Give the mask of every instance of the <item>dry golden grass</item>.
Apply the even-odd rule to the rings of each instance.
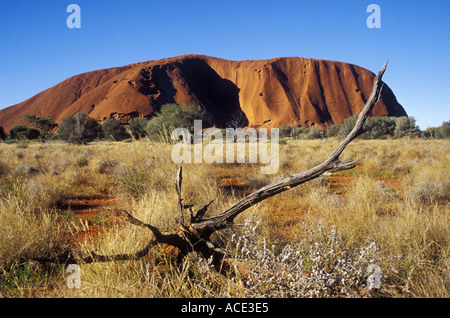
[[[450,182],[450,142],[446,140],[355,140],[343,153],[342,160],[360,160],[355,169],[320,178],[269,199],[243,213],[236,221],[247,227],[225,230],[213,239],[224,244],[234,256],[230,260],[236,267],[238,276],[231,278],[217,274],[198,255],[191,255],[180,269],[175,267],[162,247],[155,247],[148,256],[140,260],[81,265],[80,288],[68,288],[66,266],[42,266],[26,260],[60,251],[67,242],[61,239],[73,232],[84,238],[76,242],[76,249],[82,256],[91,251],[105,255],[134,252],[144,247],[152,235],[113,216],[115,210],[125,209],[138,218],[165,230],[174,226],[177,215],[177,200],[173,184],[178,166],[171,161],[171,145],[142,140],[129,143],[102,142],[81,146],[58,143],[15,145],[0,144],[0,296],[11,297],[249,297],[253,296],[340,297],[360,296],[407,297],[448,297],[450,262],[449,226]],[[280,169],[275,175],[261,175],[258,164],[183,164],[183,202],[200,207],[214,199],[209,213],[221,212],[247,193],[273,181],[312,167],[326,159],[337,146],[338,140],[288,141],[280,145]],[[94,196],[115,196],[117,204],[103,208],[102,217],[83,219],[63,203],[70,197]],[[381,288],[375,292],[367,290],[365,269],[373,262],[381,269]],[[263,260],[245,254],[235,239],[241,236],[252,242],[253,254],[271,249],[271,258]],[[293,284],[289,292],[275,282],[277,275],[288,281],[287,272],[300,270],[300,284]],[[332,285],[322,286],[314,275],[325,275],[351,279],[344,286]],[[296,252],[297,264],[279,261],[279,257],[287,257],[287,247]],[[312,257],[313,252],[324,253],[337,262],[328,264],[326,259]],[[377,246],[374,255],[359,254],[369,247]],[[253,261],[259,269],[258,275],[247,268]],[[83,234],[95,232],[95,240]],[[320,274],[315,266],[325,266]],[[248,226],[255,230],[248,234]]]

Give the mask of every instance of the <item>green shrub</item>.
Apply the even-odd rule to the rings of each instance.
[[[187,128],[192,134],[194,130],[194,120],[201,120],[204,114],[200,107],[190,106],[183,106],[176,104],[166,104],[161,106],[161,110],[150,120],[148,122],[145,129],[149,137],[154,140],[167,139],[167,134],[170,136],[170,131],[176,128]],[[165,134],[166,138],[160,138]]]
[[[0,140],[2,140],[2,141],[6,139],[7,137],[6,133],[5,132],[3,127],[1,125],[0,127]]]
[[[340,130],[342,125],[334,124],[331,126],[326,130],[325,137],[338,137],[339,135]]]
[[[15,125],[15,126],[11,128],[10,133],[11,139],[13,139],[26,140],[24,139],[31,140],[36,139],[40,136],[40,132],[36,129],[27,127],[26,125]]]
[[[425,138],[438,138],[438,139],[450,137],[450,121],[443,122],[442,126],[436,127],[431,127],[426,129],[422,132],[421,136]]]
[[[148,120],[144,118],[132,118],[129,122],[129,128],[133,137],[136,139],[138,139],[146,137],[147,135],[146,127]]]
[[[300,136],[301,139],[305,139],[309,140],[316,139],[323,139],[325,136],[325,130],[320,129],[313,127],[307,127],[305,128],[304,128],[302,133]]]
[[[424,138],[429,139],[440,138],[440,134],[438,128],[436,127],[430,127],[421,132],[421,137]]]
[[[17,141],[16,139],[12,139],[9,137],[7,137],[4,141],[5,144],[13,144],[17,142]]]
[[[17,139],[17,133],[22,132],[20,131],[25,131],[28,127],[25,125],[14,125],[10,130],[10,135],[11,139]]]
[[[325,130],[318,129],[314,127],[304,127],[298,126],[300,127],[292,127],[290,134],[291,138],[296,139],[303,139],[307,140],[314,139],[321,139],[325,137]]]
[[[33,267],[28,264],[24,264],[20,265],[14,264],[8,269],[3,271],[3,273],[0,277],[0,292],[4,293],[10,296],[16,296],[18,290],[22,288],[26,288],[33,285],[38,284],[44,281],[48,278],[46,273],[44,271],[40,271],[38,267]]]
[[[386,139],[388,136],[393,137],[396,126],[396,119],[392,117],[383,116],[381,117],[369,117],[366,121],[364,125],[364,133],[360,137],[360,139]]]
[[[84,156],[77,158],[77,166],[80,167],[86,167],[88,165],[88,161],[86,157]]]
[[[362,139],[386,139],[387,137],[400,138],[407,136],[412,137],[416,137],[420,136],[420,131],[415,122],[414,117],[398,117],[381,116],[377,117],[369,117],[366,121],[363,127],[363,133],[357,138]],[[338,133],[338,137],[343,138],[348,135],[355,125],[358,117],[354,115],[345,120]]]
[[[293,127],[289,126],[281,126],[283,127],[279,127],[279,137],[291,137],[291,133],[293,129]]]
[[[443,123],[439,128],[438,126],[440,137],[441,138],[445,138],[450,137],[450,121],[445,121],[447,122],[443,122]]]
[[[119,165],[115,170],[115,179],[118,183],[118,189],[123,192],[136,198],[148,191],[148,187],[150,182],[149,174],[146,170],[141,167],[130,167],[126,165]]]
[[[101,125],[105,138],[108,139],[116,141],[121,141],[130,137],[129,133],[127,133],[124,127],[119,120],[112,118],[110,118],[107,120]]]
[[[412,117],[400,117],[396,119],[396,125],[394,133],[394,138],[400,138],[408,136],[411,137],[416,137],[420,136],[420,131],[416,124],[415,119]]]
[[[54,128],[58,127],[57,126],[54,121],[52,116],[40,117],[36,117],[36,115],[27,114],[23,117],[31,127],[39,131],[40,135],[39,137],[40,141],[45,142],[51,134]]]
[[[103,136],[103,132],[100,126],[97,121],[82,113],[78,113],[71,117],[66,115],[63,119],[57,131],[59,138],[71,143],[81,144],[91,142],[94,140]]]

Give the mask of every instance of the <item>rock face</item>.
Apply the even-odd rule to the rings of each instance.
[[[24,114],[34,114],[38,116],[52,115],[58,124],[65,115],[72,115],[81,111],[100,121],[113,117],[118,118],[125,122],[131,117],[151,117],[164,103],[175,103],[189,105],[200,105],[207,113],[207,118],[215,125],[219,127],[246,125],[254,127],[277,127],[282,125],[327,127],[332,124],[342,124],[345,119],[360,112],[371,92],[374,74],[366,69],[350,64],[339,62],[291,57],[252,61],[232,61],[199,55],[185,55],[177,57],[139,63],[81,74],[70,78],[50,88],[19,104],[0,110],[0,125],[9,130],[13,125],[23,123]],[[373,110],[372,115],[408,116],[389,87],[385,84],[382,94],[382,99]]]

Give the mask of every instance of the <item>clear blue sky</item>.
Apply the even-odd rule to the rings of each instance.
[[[208,55],[232,60],[259,59],[287,56],[294,56],[342,61],[352,63],[377,72],[388,58],[390,62],[384,81],[390,86],[409,115],[415,117],[421,129],[439,125],[450,118],[450,0],[402,0],[389,1],[337,0],[305,1],[301,0],[229,0],[225,1],[205,0],[108,0],[26,0],[0,0],[0,109],[23,101],[71,76],[94,70],[191,53]],[[369,29],[366,24],[367,6],[373,2],[381,7],[381,29]],[[81,6],[81,29],[69,29],[66,24],[68,5],[73,3]]]

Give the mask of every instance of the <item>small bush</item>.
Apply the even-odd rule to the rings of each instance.
[[[439,127],[438,127],[440,138],[446,138],[450,137],[450,121],[445,121],[447,122],[443,122],[443,124]]]
[[[293,129],[293,127],[289,126],[281,126],[283,127],[279,127],[279,137],[291,137],[291,133]]]
[[[347,118],[346,118],[341,126],[341,128],[339,132],[339,137],[341,138],[345,138],[351,131],[355,125],[357,120],[357,116],[355,115],[352,116]]]
[[[421,203],[428,204],[442,203],[446,203],[450,201],[450,181],[422,181],[412,188],[409,193],[411,197]]]
[[[13,139],[17,139],[17,133],[22,132],[20,131],[25,131],[28,127],[25,125],[14,125],[10,130],[10,138]]]
[[[450,137],[450,121],[445,121],[441,126],[437,127],[431,127],[424,130],[421,135],[424,138],[428,138],[426,139],[432,138],[441,139]]]
[[[64,187],[56,186],[52,183],[52,179],[49,179],[44,177],[36,178],[32,178],[25,183],[25,195],[26,201],[29,206],[30,210],[37,210],[44,211],[53,208],[59,204],[63,201],[63,195]]]
[[[10,296],[16,296],[19,289],[28,288],[34,285],[38,285],[46,280],[47,274],[36,267],[31,265],[31,263],[27,263],[19,266],[17,265],[12,265],[11,267],[4,271],[2,276],[0,276],[0,293],[4,292]]]
[[[145,129],[149,137],[154,140],[160,140],[167,141],[167,136],[165,138],[161,138],[162,135],[169,135],[170,139],[170,131],[176,128],[187,128],[192,134],[194,130],[194,120],[201,120],[203,116],[203,112],[200,107],[188,106],[181,106],[177,104],[167,104],[162,106],[160,111],[150,120],[148,122]]]
[[[18,167],[14,170],[14,175],[19,176],[30,176],[39,173],[39,170],[33,167],[26,163]]]
[[[325,137],[338,137],[341,127],[340,125],[335,124],[331,126],[326,130]]]
[[[325,136],[325,130],[319,129],[313,128],[315,127],[310,127],[304,136],[304,139],[323,139]]]
[[[115,160],[105,160],[107,161],[103,161],[99,162],[98,167],[98,172],[101,174],[108,174],[112,172],[114,168],[118,165],[118,162]]]
[[[420,131],[415,122],[415,119],[412,117],[401,117],[396,119],[396,125],[394,133],[394,138],[400,138],[408,136],[411,137],[416,137],[420,136]]]
[[[107,120],[101,125],[105,138],[108,139],[115,141],[121,141],[131,137],[130,136],[126,131],[124,127],[119,120],[112,118],[110,118]]]
[[[296,127],[291,130],[291,137],[295,139],[302,139],[306,140],[321,139],[325,137],[325,130],[318,129],[314,127]]]
[[[147,135],[146,127],[148,120],[144,118],[132,118],[129,122],[129,128],[133,137],[136,139],[140,139],[146,137]]]
[[[365,132],[360,136],[360,139],[386,139],[388,136],[392,137],[394,136],[394,132],[396,128],[396,122],[395,118],[383,116],[381,117],[369,117],[366,121],[364,128]]]
[[[364,132],[357,139],[385,139],[389,137],[397,138],[408,137],[418,137],[421,133],[415,122],[414,117],[397,117],[382,116],[378,117],[369,117],[366,121],[363,127]],[[354,115],[344,120],[344,124],[340,126],[339,133],[337,127],[333,127],[332,131],[326,135],[326,137],[335,135],[341,138],[345,138],[351,131],[356,123],[358,117]]]
[[[51,133],[54,128],[58,126],[56,124],[54,121],[52,116],[40,117],[36,117],[36,115],[28,114],[27,113],[24,117],[25,121],[33,128],[37,130],[38,130],[40,135],[38,136],[40,141],[44,142],[47,140]]]
[[[57,133],[60,138],[70,143],[80,144],[84,144],[92,141],[98,138],[101,138],[103,134],[101,127],[97,121],[82,113],[78,113],[71,117],[67,115],[63,118],[62,122],[59,127]]]
[[[0,161],[0,178],[5,176],[9,174],[10,170],[8,166],[4,163]]]
[[[40,136],[40,132],[36,129],[30,128],[25,125],[15,125],[15,126],[11,128],[10,133],[11,139],[16,139],[23,140],[27,139],[28,140],[36,139]]]
[[[253,297],[359,297],[362,289],[370,293],[367,283],[369,274],[367,270],[370,266],[376,265],[375,259],[379,258],[377,245],[374,241],[365,248],[352,249],[347,247],[344,240],[340,238],[334,228],[328,231],[320,223],[317,228],[310,229],[311,236],[307,246],[285,245],[281,250],[273,246],[268,246],[267,241],[259,239],[258,232],[259,221],[253,216],[245,220],[243,233],[239,235],[233,235],[231,241],[235,250],[235,258],[241,264],[242,278],[247,289],[248,296]]]
[[[138,197],[145,193],[148,189],[149,183],[149,175],[141,168],[134,167],[130,167],[125,165],[121,165],[115,168],[115,178],[118,183],[118,188],[124,193],[133,197]]]
[[[1,125],[0,127],[0,140],[2,140],[2,141],[6,139],[7,137],[6,133],[5,132],[3,127]]]
[[[88,161],[86,157],[81,157],[77,158],[77,166],[80,167],[84,167],[88,165]]]
[[[316,139],[322,139],[325,135],[325,130],[321,130],[314,127],[303,127],[299,126],[297,127],[293,127],[290,131],[290,137],[294,139],[303,139],[307,140]]]

